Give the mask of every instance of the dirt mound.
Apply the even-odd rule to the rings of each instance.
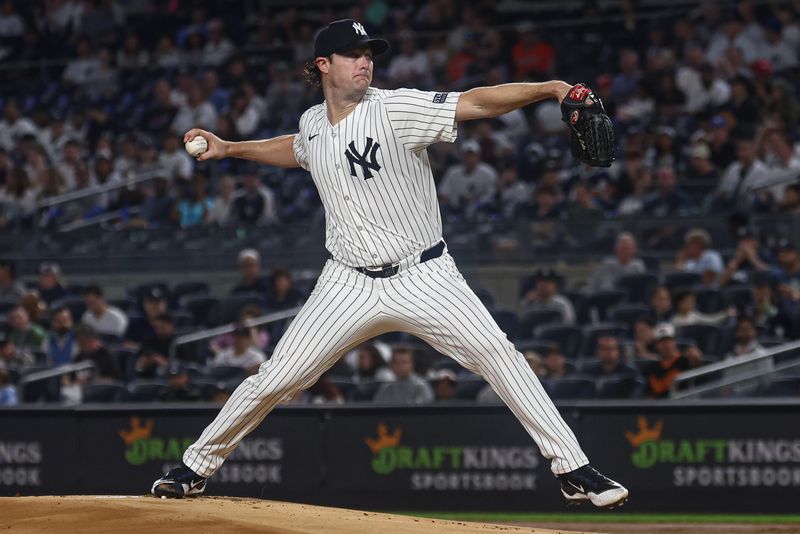
[[[562,530],[548,530],[467,522],[438,520],[262,500],[206,497],[182,500],[165,500],[152,497],[122,496],[56,496],[50,497],[20,497],[0,498],[0,527],[15,533],[29,532],[33,533],[110,532],[116,533],[167,532],[251,532],[283,534],[319,533],[332,534],[351,534],[383,532],[395,534],[433,532],[437,534],[461,533],[507,533],[568,534]]]

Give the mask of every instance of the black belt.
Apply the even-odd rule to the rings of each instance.
[[[372,278],[387,278],[395,275],[399,272],[400,263],[396,264],[388,264],[378,268],[372,269],[361,267],[354,267],[355,270]],[[419,264],[439,257],[443,254],[445,247],[444,241],[440,241],[435,245],[427,249],[421,253]]]

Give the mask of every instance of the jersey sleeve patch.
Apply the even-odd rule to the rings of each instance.
[[[435,93],[434,97],[433,98],[433,103],[437,104],[441,104],[445,103],[448,95],[448,93]]]

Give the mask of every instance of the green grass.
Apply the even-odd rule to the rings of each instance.
[[[450,512],[393,512],[398,514],[438,519],[492,522],[571,522],[612,523],[700,523],[773,524],[800,524],[800,515],[776,514],[647,514],[635,513],[631,514],[619,513],[602,514],[594,513],[590,514],[570,513],[518,513],[466,512],[462,513]]]

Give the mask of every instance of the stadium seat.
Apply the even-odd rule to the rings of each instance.
[[[553,325],[544,325],[535,329],[535,338],[539,341],[544,341],[557,343],[567,358],[575,358],[581,346],[582,334],[581,329],[575,326],[560,324]]]
[[[675,290],[681,288],[688,288],[702,284],[702,278],[700,274],[691,272],[677,272],[669,273],[663,276],[663,284],[674,294]]]
[[[644,379],[630,376],[612,376],[599,379],[597,385],[597,398],[606,399],[633,399],[642,397],[646,389],[646,384]]]
[[[474,401],[481,390],[488,384],[487,381],[480,377],[476,377],[468,379],[462,379],[457,382],[455,394],[455,399],[464,400],[469,400]]]
[[[542,356],[546,354],[549,348],[555,342],[535,339],[525,339],[523,340],[519,340],[515,342],[515,346],[520,352],[533,351]]]
[[[181,307],[181,299],[186,296],[191,295],[209,295],[209,285],[205,282],[192,281],[190,282],[183,282],[177,283],[170,289],[170,309],[176,309]]]
[[[246,376],[246,372],[243,368],[235,366],[208,366],[203,370],[203,374],[206,378],[218,381],[243,380]]]
[[[342,378],[336,377],[328,377],[327,379],[338,389],[345,401],[350,401],[354,398],[357,388],[357,384],[353,380],[349,379]]]
[[[126,347],[115,347],[109,350],[113,357],[117,360],[119,367],[123,372],[123,376],[126,381],[130,381],[136,379],[136,372],[135,368],[138,357],[138,350]]]
[[[725,296],[718,289],[702,287],[700,288],[694,288],[693,291],[696,297],[696,304],[698,311],[709,314],[716,313],[724,310],[727,305]]]
[[[514,311],[505,309],[496,308],[489,310],[496,323],[507,335],[510,340],[514,340],[518,338],[520,334],[519,323],[519,319],[517,315]]]
[[[491,291],[485,288],[478,288],[474,290],[474,292],[482,302],[486,308],[490,309],[494,308],[496,301],[495,297]]]
[[[608,320],[608,313],[609,309],[625,301],[628,295],[626,290],[609,290],[599,291],[586,296],[584,303],[588,317],[592,322],[602,322]]]
[[[107,299],[108,304],[118,308],[127,314],[133,313],[138,311],[136,303],[133,299],[124,297],[120,298],[113,298]]]
[[[124,402],[127,396],[127,390],[124,384],[120,382],[112,383],[97,383],[85,385],[82,390],[82,403],[103,403]]]
[[[526,338],[533,335],[534,330],[541,325],[560,323],[563,319],[560,312],[555,310],[537,310],[525,312],[522,316],[518,333],[520,338]]]
[[[385,382],[377,381],[367,381],[357,385],[353,395],[353,401],[369,402],[373,400],[377,392]]]
[[[230,295],[219,300],[211,316],[213,325],[220,325],[234,322],[238,320],[241,309],[248,305],[257,305],[262,311],[266,312],[268,306],[266,300],[260,296],[243,294],[245,295]]]
[[[548,380],[550,397],[556,400],[577,399],[592,399],[596,397],[596,385],[593,377],[578,375],[573,375],[558,379]]]
[[[128,393],[127,402],[155,402],[159,400],[162,395],[169,391],[169,386],[163,381],[134,381],[128,385]]]
[[[0,299],[0,314],[6,314],[18,305],[18,302],[15,300],[4,299]]]
[[[658,276],[650,271],[645,273],[631,274],[624,275],[619,278],[616,283],[618,288],[628,291],[627,300],[630,303],[646,303],[649,296],[652,291],[658,284]]]
[[[594,354],[597,340],[604,335],[610,335],[615,337],[621,342],[626,335],[628,330],[627,325],[620,323],[603,323],[584,327],[582,334],[583,344],[581,348],[581,354],[586,355],[590,355]]]
[[[221,389],[225,389],[224,383],[220,383],[213,381],[191,379],[191,385],[200,391],[201,399],[206,402],[211,401],[216,393]]]
[[[620,304],[610,309],[608,313],[608,321],[625,324],[630,330],[636,320],[643,317],[647,317],[651,315],[651,311],[649,307],[643,304]]]
[[[728,305],[733,306],[740,310],[749,306],[752,302],[752,289],[750,285],[736,285],[723,288],[722,291]]]
[[[694,342],[704,355],[719,355],[720,351],[723,331],[721,327],[714,325],[695,324],[697,325],[691,325],[681,326],[676,329],[676,336],[680,339],[690,340]]]
[[[182,305],[192,316],[194,324],[201,326],[212,326],[212,322],[215,311],[218,304],[218,299],[208,296],[187,296],[182,299]]]
[[[783,377],[774,377],[767,386],[762,390],[765,396],[774,397],[800,397],[800,376],[783,376]]]

